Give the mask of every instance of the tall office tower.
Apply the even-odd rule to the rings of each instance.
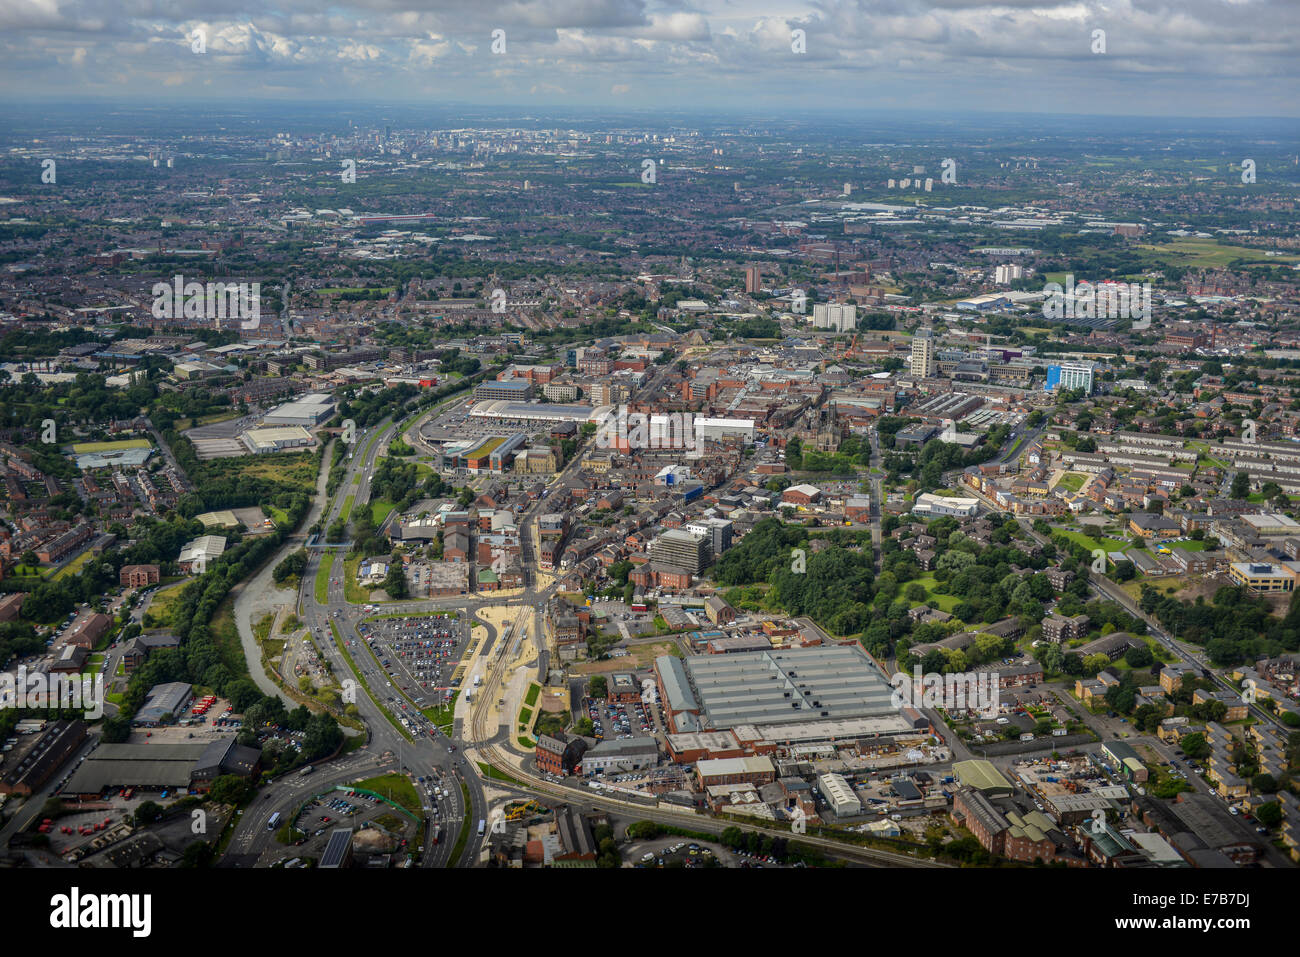
[[[755,265],[745,267],[745,289],[746,293],[756,293],[760,291],[761,287],[761,270],[759,266]]]
[[[995,282],[998,284],[1007,284],[1023,277],[1024,273],[1023,267],[1017,264],[997,265],[995,272]]]
[[[856,305],[828,303],[830,304],[814,304],[814,328],[833,330],[840,332],[856,330]]]
[[[910,372],[913,377],[920,378],[931,378],[936,372],[935,351],[935,343],[930,329],[919,330],[912,340],[910,367]]]
[[[692,534],[684,529],[668,529],[650,543],[649,552],[652,561],[688,570],[692,575],[698,575],[709,563],[711,556],[711,543],[710,539]]]
[[[1046,391],[1054,391],[1057,387],[1068,391],[1081,390],[1087,395],[1091,395],[1094,387],[1094,376],[1095,364],[1088,361],[1075,361],[1048,366],[1047,370]]]

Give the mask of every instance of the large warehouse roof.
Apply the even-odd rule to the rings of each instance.
[[[102,744],[88,756],[69,781],[65,791],[76,794],[97,793],[109,787],[177,788],[189,786],[193,769],[207,748],[207,743],[190,744]]]
[[[832,646],[691,657],[683,663],[706,725],[715,729],[746,725],[764,725],[898,714],[899,708],[892,702],[893,691],[884,675],[856,645]]]
[[[264,424],[269,426],[282,425],[298,425],[315,426],[334,415],[335,402],[332,396],[320,392],[301,396],[283,404],[264,416]]]

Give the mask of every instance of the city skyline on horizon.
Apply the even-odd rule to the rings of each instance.
[[[888,110],[933,114],[962,111],[1089,116],[1296,117],[1300,112],[1294,48],[1300,9],[1279,0],[1190,0],[1186,3],[1089,0],[1045,6],[1026,0],[991,3],[980,0],[817,0],[780,9],[765,0],[708,0],[696,4],[661,0],[464,4],[350,0],[321,14],[299,0],[279,0],[268,9],[233,0],[218,18],[192,0],[162,8],[142,0],[53,1],[1,7],[0,99],[146,97],[159,104],[206,101],[435,104],[531,109],[758,111]]]

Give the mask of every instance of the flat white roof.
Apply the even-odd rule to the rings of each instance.
[[[720,428],[754,428],[756,420],[736,418],[724,418],[696,417],[693,424],[697,427],[702,426]]]
[[[749,773],[774,773],[775,769],[770,759],[764,756],[743,757],[714,759],[704,759],[697,762],[697,768],[701,776],[710,776]]]

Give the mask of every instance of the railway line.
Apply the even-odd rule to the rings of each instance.
[[[777,837],[790,837],[788,831],[759,823],[707,817],[689,812],[666,808],[657,802],[643,805],[591,793],[581,789],[546,781],[530,774],[526,768],[511,762],[503,749],[492,742],[486,715],[490,709],[489,704],[503,680],[513,656],[508,649],[522,638],[522,630],[532,609],[525,606],[512,624],[498,636],[499,646],[493,657],[478,700],[473,705],[470,725],[476,742],[473,746],[476,755],[488,766],[523,784],[529,791],[569,803],[579,803],[626,814],[631,810],[640,818],[662,824],[718,833],[731,826]],[[913,868],[942,868],[950,866],[937,861],[912,857],[906,854],[858,846],[814,835],[798,835],[798,842],[865,865]],[[507,724],[507,736],[513,725]]]

